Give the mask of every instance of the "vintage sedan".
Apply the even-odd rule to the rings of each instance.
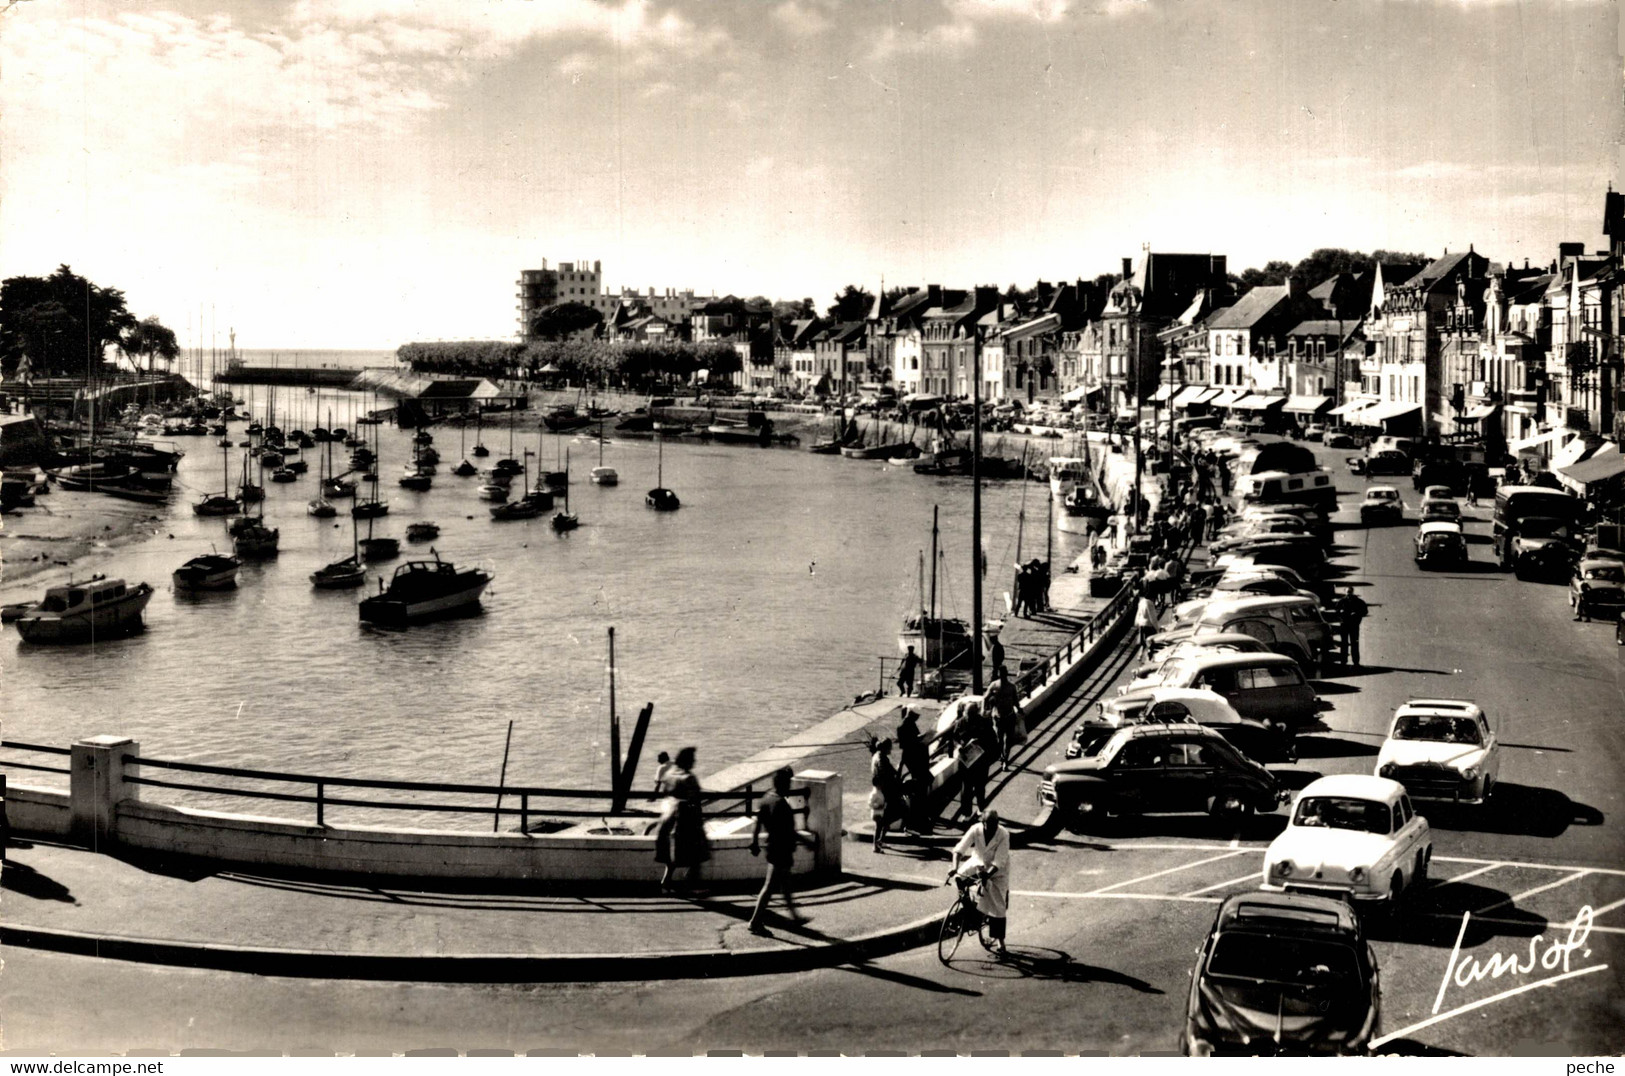
[[[1224,697],[1211,690],[1155,686],[1127,692],[1097,704],[1097,716],[1080,724],[1066,750],[1066,758],[1071,759],[1083,756],[1091,744],[1112,734],[1116,729],[1134,724],[1191,722],[1213,729],[1249,758],[1262,762],[1294,762],[1297,758],[1292,733],[1285,724],[1265,722],[1241,716]]]
[[[1223,696],[1241,715],[1269,723],[1280,723],[1293,727],[1311,723],[1327,707],[1307,681],[1298,662],[1279,653],[1220,653],[1202,652],[1171,660],[1161,672],[1163,686],[1209,689]]]
[[[1143,688],[1157,686],[1163,682],[1163,670],[1173,668],[1169,663],[1179,658],[1212,653],[1272,653],[1269,649],[1256,638],[1238,633],[1218,633],[1213,635],[1191,636],[1172,646],[1156,659],[1137,666],[1133,671],[1131,681],[1118,692],[1123,694]]]
[[[1261,886],[1267,890],[1346,898],[1359,904],[1394,909],[1405,891],[1417,889],[1425,882],[1432,853],[1431,833],[1427,821],[1415,813],[1405,788],[1395,780],[1376,776],[1344,774],[1318,778],[1297,794],[1288,826],[1266,849]]]
[[[1377,776],[1400,782],[1414,799],[1440,799],[1480,805],[1488,800],[1498,779],[1499,745],[1481,709],[1471,701],[1444,699],[1413,699],[1396,709],[1388,735],[1379,752],[1374,771]]]
[[[1439,521],[1444,522],[1459,523],[1462,518],[1462,512],[1459,504],[1454,499],[1424,498],[1419,509],[1419,518],[1422,523]]]
[[[1361,523],[1368,526],[1377,523],[1396,523],[1402,521],[1404,508],[1399,489],[1390,485],[1374,485],[1367,488],[1359,510]]]
[[[1223,819],[1275,810],[1286,794],[1276,778],[1263,766],[1239,752],[1216,731],[1191,723],[1144,724],[1121,728],[1078,758],[1048,766],[1039,785],[1040,830],[1053,830],[1062,825],[1084,832],[1099,828],[1110,815],[1204,812]]]
[[[1381,989],[1378,966],[1359,919],[1345,902],[1316,896],[1252,892],[1231,896],[1221,906],[1194,966],[1180,1046],[1186,1056],[1282,1054],[1347,1055],[1365,1052],[1379,1022]]]
[[[1415,538],[1415,561],[1421,568],[1443,567],[1459,567],[1467,563],[1469,555],[1462,529],[1458,523],[1443,521],[1421,523]]]
[[[1589,557],[1580,561],[1570,581],[1569,601],[1577,616],[1616,618],[1625,610],[1625,564],[1611,558]]]

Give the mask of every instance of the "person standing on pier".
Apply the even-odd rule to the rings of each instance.
[[[1007,763],[1015,748],[1026,741],[1024,721],[1015,688],[1001,662],[995,666],[993,679],[988,686],[986,698],[997,714],[1001,745],[1001,760]]]
[[[874,827],[873,852],[883,855],[885,835],[892,821],[902,813],[901,780],[891,758],[891,740],[883,737],[871,746],[871,791],[867,799]]]
[[[989,655],[990,665],[995,670],[1005,665],[1005,650],[999,635],[993,635]]]
[[[896,682],[900,695],[909,696],[913,694],[915,678],[921,660],[914,647],[910,645],[900,663]]]
[[[1148,592],[1142,589],[1138,604],[1135,622],[1140,637],[1140,649],[1144,651],[1148,649],[1149,639],[1157,632],[1159,615]]]
[[[691,887],[697,881],[701,865],[710,858],[709,844],[705,834],[700,784],[692,771],[697,757],[697,748],[688,745],[679,751],[667,779],[670,792],[675,801],[674,817],[667,834],[658,843],[656,859],[666,867],[659,886],[664,890],[670,886],[676,869],[685,868],[684,886]]]
[[[788,800],[793,771],[787,765],[775,771],[772,778],[773,791],[764,798],[757,812],[749,850],[754,857],[761,853],[760,837],[765,833],[767,859],[766,876],[748,924],[749,931],[754,934],[770,935],[762,920],[774,889],[778,888],[782,893],[791,921],[798,925],[806,921],[797,911],[792,896],[791,875],[795,850],[798,844],[812,844],[811,840],[803,836],[795,824],[795,812]]]
[[[1045,612],[1050,610],[1049,594],[1050,580],[1050,571],[1048,563],[1035,558],[1028,565],[1030,573],[1030,588],[1029,605],[1034,611]]]
[[[918,728],[918,712],[906,708],[896,731],[902,770],[906,774],[905,792],[907,811],[905,825],[908,830],[917,835],[928,835],[933,828],[929,807],[929,798],[931,786],[931,774],[928,751]]]

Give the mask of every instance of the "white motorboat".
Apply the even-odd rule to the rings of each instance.
[[[90,642],[133,634],[144,627],[142,615],[152,593],[152,587],[144,582],[131,587],[122,579],[110,579],[98,575],[87,581],[50,587],[39,605],[21,615],[15,622],[19,634],[25,643],[66,644]]]

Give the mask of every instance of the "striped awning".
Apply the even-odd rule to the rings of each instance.
[[[1214,406],[1230,407],[1235,406],[1236,402],[1250,395],[1246,390],[1221,390],[1221,394],[1210,401]]]
[[[1418,403],[1399,401],[1386,401],[1377,403],[1359,413],[1359,417],[1366,422],[1380,422],[1403,416],[1421,410],[1422,405]]]
[[[1284,396],[1263,394],[1250,394],[1237,401],[1233,406],[1246,410],[1260,411],[1285,403],[1288,398]]]
[[[1187,385],[1181,389],[1177,395],[1172,398],[1171,406],[1178,408],[1184,408],[1199,402],[1199,398],[1206,396],[1212,391],[1207,386],[1195,385]]]
[[[1286,412],[1302,414],[1314,414],[1327,407],[1331,404],[1331,398],[1327,396],[1303,396],[1293,395],[1288,398],[1284,408]]]
[[[1538,451],[1549,445],[1565,439],[1571,435],[1568,429],[1557,429],[1514,441],[1508,445],[1508,451],[1514,453]]]
[[[1161,403],[1168,401],[1172,396],[1177,386],[1169,383],[1164,383],[1159,385],[1152,398],[1152,402]]]

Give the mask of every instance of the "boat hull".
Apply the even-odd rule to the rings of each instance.
[[[153,590],[148,584],[140,584],[118,600],[101,604],[92,609],[56,614],[34,610],[24,614],[14,622],[22,641],[27,643],[48,645],[88,643],[99,640],[124,637],[144,630],[143,613]]]
[[[480,598],[490,579],[486,576],[456,591],[424,599],[409,601],[394,599],[381,595],[364,599],[360,604],[359,616],[362,622],[393,626],[416,624],[463,615],[477,610],[480,606]]]
[[[968,626],[962,621],[955,619],[942,619],[922,624],[912,617],[898,633],[898,654],[905,655],[909,647],[913,647],[927,668],[949,667],[969,667],[972,659],[971,639]]]

